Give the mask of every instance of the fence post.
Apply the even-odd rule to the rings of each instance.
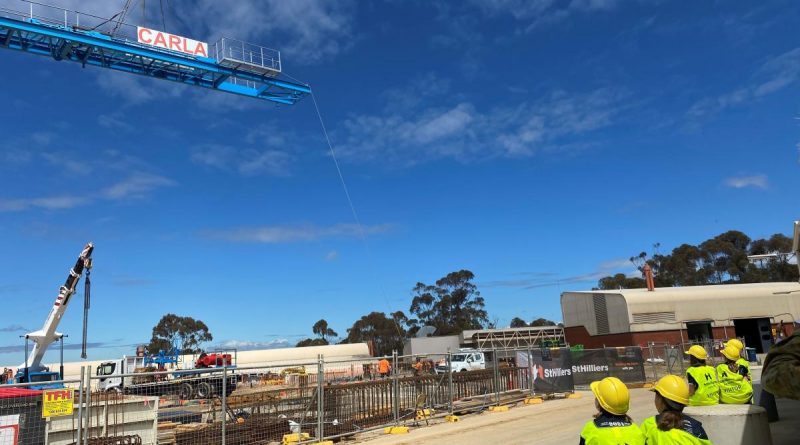
[[[399,422],[399,396],[397,376],[397,350],[392,350],[392,364],[390,376],[392,380],[392,400],[394,421],[397,425]]]
[[[86,423],[85,428],[83,431],[83,444],[88,445],[88,439],[90,434],[91,414],[91,368],[87,368],[86,377],[87,384],[85,385],[86,391],[86,396],[85,400],[86,408]]]
[[[450,349],[448,346],[447,353],[447,363],[448,383],[448,406],[449,414],[452,415],[453,413],[453,397],[454,399],[452,372],[452,354]]]
[[[226,445],[226,435],[227,415],[228,411],[227,406],[227,392],[228,374],[228,370],[227,365],[223,365],[222,397],[222,402],[221,406],[222,412],[221,439],[221,444]]]
[[[533,373],[532,352],[529,345],[527,350],[528,372],[528,378],[529,392],[531,397],[534,396],[534,377]]]
[[[78,420],[77,437],[77,442],[78,444],[82,443],[83,417],[83,394],[85,378],[85,366],[81,366],[80,371],[79,394]],[[61,378],[64,379],[63,372]],[[87,409],[88,412],[88,406]]]
[[[497,352],[496,348],[492,348],[493,362],[493,368],[495,397],[495,405],[500,406],[499,394],[500,390],[499,383],[499,372],[498,365]]]
[[[648,349],[649,359],[651,366],[653,378],[653,382],[657,381],[658,379],[656,367],[655,363],[655,359],[653,355],[653,343],[649,341],[648,340],[647,346],[648,344]],[[666,357],[665,361],[665,365],[667,362],[668,358],[669,357],[665,356]]]
[[[317,415],[317,432],[316,436],[318,442],[322,442],[324,438],[324,365],[324,359],[322,354],[318,354],[318,358],[317,389],[318,394]]]

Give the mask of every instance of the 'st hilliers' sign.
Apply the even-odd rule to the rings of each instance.
[[[143,27],[137,27],[137,41],[141,43],[179,52],[194,56],[208,57],[208,43],[202,42],[187,38]]]

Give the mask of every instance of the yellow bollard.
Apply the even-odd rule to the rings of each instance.
[[[405,426],[391,426],[393,427],[388,427],[384,428],[384,434],[406,434],[409,432],[409,428]]]
[[[504,405],[499,405],[495,406],[491,406],[488,408],[490,412],[507,412],[509,409],[509,407]]]
[[[459,416],[453,415],[449,415],[445,417],[445,420],[448,422],[456,422],[460,421],[460,420]]]
[[[292,433],[284,435],[282,441],[283,445],[286,445],[299,442],[303,440],[309,439],[310,437],[309,433]]]

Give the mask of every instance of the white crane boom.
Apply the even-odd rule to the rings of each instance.
[[[91,242],[86,244],[79,256],[73,268],[71,269],[64,285],[60,286],[59,293],[49,314],[42,328],[36,331],[26,334],[26,339],[32,340],[34,344],[25,364],[21,366],[31,371],[42,369],[41,363],[48,346],[62,336],[56,330],[75,290],[82,274],[85,269],[91,267],[91,255],[94,247]]]

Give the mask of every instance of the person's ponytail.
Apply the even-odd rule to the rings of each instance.
[[[664,397],[659,393],[655,394],[661,400],[666,408],[659,414],[657,426],[659,430],[666,431],[677,428],[682,430],[684,418],[682,411],[684,406],[668,399]]]
[[[668,409],[660,413],[657,426],[659,430],[668,431],[675,428],[681,429],[683,424],[683,416],[682,412],[673,410],[672,409]]]

